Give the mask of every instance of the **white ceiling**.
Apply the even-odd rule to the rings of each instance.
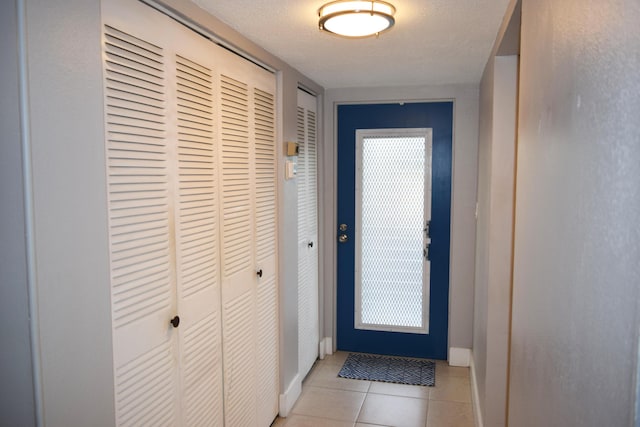
[[[317,10],[326,0],[194,0],[197,4],[251,40],[298,70],[325,88],[366,87],[451,84],[460,83],[478,83],[492,47],[509,0],[389,0],[397,9],[395,27],[377,38],[347,39],[318,31]]]

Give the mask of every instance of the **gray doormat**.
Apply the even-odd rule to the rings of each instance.
[[[422,359],[415,359],[374,355],[350,353],[337,376],[344,378],[405,384],[412,385],[431,386],[435,386],[435,362]]]

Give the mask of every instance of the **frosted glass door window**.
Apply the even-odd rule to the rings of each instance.
[[[356,328],[361,329],[428,333],[428,297],[429,293],[428,226],[430,215],[431,185],[431,144],[429,129],[401,129],[397,130],[358,130],[356,137],[357,170],[356,183],[356,269],[355,273],[356,283]]]

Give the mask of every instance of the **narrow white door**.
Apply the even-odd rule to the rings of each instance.
[[[317,98],[302,90],[298,90],[297,129],[297,140],[299,149],[297,170],[298,198],[298,337],[299,373],[302,378],[308,373],[318,356],[319,340],[318,252],[317,177]]]

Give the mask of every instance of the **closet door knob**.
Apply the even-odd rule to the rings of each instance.
[[[256,274],[257,274],[258,277],[262,277],[263,274],[262,269],[259,269]]]
[[[177,328],[179,326],[180,320],[179,316],[176,315],[173,319],[170,320],[170,324],[175,328]]]

